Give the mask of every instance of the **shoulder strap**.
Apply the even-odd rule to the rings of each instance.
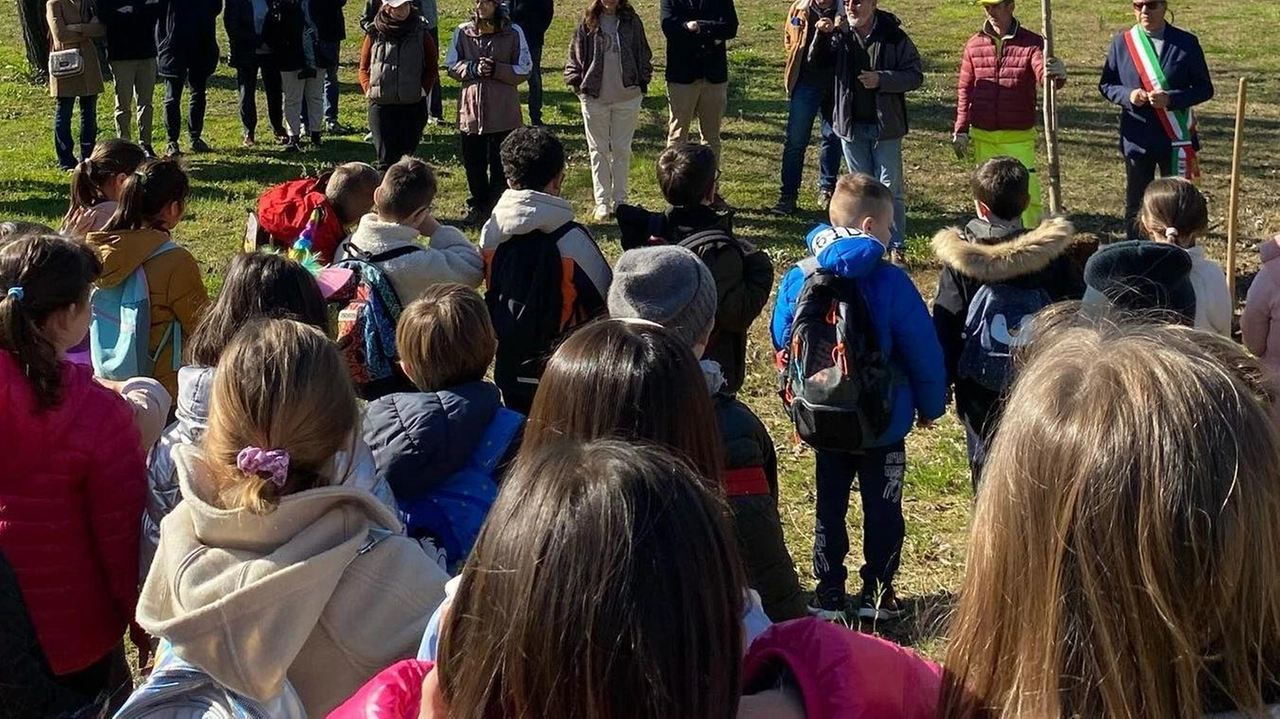
[[[347,255],[354,259],[368,263],[384,262],[404,256],[414,252],[423,251],[427,249],[415,242],[375,254],[369,253],[348,240],[342,244],[342,248]]]
[[[735,247],[741,251],[741,247],[731,235],[722,229],[718,228],[713,228],[695,233],[683,239],[679,244],[697,255],[702,250],[717,245],[727,245]]]
[[[179,249],[179,246],[170,239],[164,242],[145,258],[144,262],[152,259],[167,252]]]
[[[821,266],[815,256],[809,255],[799,261],[797,265],[801,270],[806,280],[822,270]]]

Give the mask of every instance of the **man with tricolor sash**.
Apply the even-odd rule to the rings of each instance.
[[[1113,38],[1103,70],[1099,88],[1106,98],[1123,109],[1120,122],[1120,145],[1126,164],[1126,221],[1131,240],[1142,235],[1135,221],[1146,187],[1157,176],[1178,176],[1195,181],[1200,175],[1198,154],[1200,147],[1194,107],[1211,99],[1214,91],[1204,54],[1196,36],[1166,22],[1167,4],[1166,0],[1133,0],[1136,25]]]

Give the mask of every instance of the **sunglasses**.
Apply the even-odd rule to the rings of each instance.
[[[1150,2],[1134,2],[1132,5],[1134,10],[1140,12],[1145,9],[1157,10],[1164,7],[1167,3],[1162,0],[1158,0]]]

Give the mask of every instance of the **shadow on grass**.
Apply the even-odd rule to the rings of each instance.
[[[913,597],[898,597],[904,605],[906,613],[902,619],[891,622],[878,622],[860,621],[860,631],[878,635],[906,647],[912,647],[945,637],[948,623],[956,602],[955,594],[946,590],[925,595]]]

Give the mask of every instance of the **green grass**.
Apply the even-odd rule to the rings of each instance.
[[[1241,200],[1242,294],[1255,263],[1255,241],[1280,229],[1280,89],[1273,33],[1280,24],[1280,5],[1254,0],[1228,4],[1176,3],[1177,22],[1198,34],[1209,56],[1219,95],[1200,112],[1206,190],[1214,210],[1210,252],[1223,253],[1236,78],[1246,75],[1251,81]],[[775,200],[787,105],[782,90],[784,0],[739,0],[740,38],[730,43],[732,89],[724,129],[724,194],[741,209],[736,222],[741,234],[771,254],[780,276],[801,254],[803,233],[821,217],[814,211],[794,220],[771,217],[762,211]],[[954,112],[954,78],[963,41],[979,26],[981,12],[966,0],[882,0],[883,7],[897,13],[921,50],[928,76],[924,87],[910,96],[912,131],[905,144],[910,229],[909,252],[921,292],[931,297],[935,270],[926,239],[940,227],[960,221],[970,210],[966,163],[954,158],[948,143]],[[1124,172],[1117,153],[1116,111],[1097,94],[1096,81],[1111,33],[1133,23],[1127,3],[1092,0],[1059,0],[1055,9],[1058,53],[1070,67],[1071,81],[1060,95],[1064,199],[1082,231],[1104,236],[1120,232]],[[372,158],[372,148],[358,137],[328,138],[322,150],[290,157],[269,146],[242,151],[232,72],[223,66],[211,84],[206,138],[218,152],[189,158],[195,189],[188,218],[174,235],[199,258],[212,290],[227,259],[239,246],[245,214],[264,187],[343,161]],[[895,638],[937,651],[940,608],[945,609],[963,571],[971,497],[960,426],[950,417],[932,431],[915,433],[908,441],[909,470],[904,504],[909,529],[898,588],[916,609],[915,619],[890,632]],[[68,177],[55,169],[51,136],[52,102],[43,88],[29,84],[13,3],[0,3],[0,218],[41,220],[56,225],[65,208]],[[791,444],[791,430],[772,391],[774,382],[765,320],[758,321],[749,350],[753,369],[742,396],[767,423],[779,448],[783,478],[781,511],[789,544],[803,576],[807,577],[813,515],[812,451]],[[578,8],[562,2],[545,46],[546,120],[558,130],[571,152],[565,191],[585,221],[591,212],[589,169],[577,100],[565,87],[559,74]],[[660,68],[644,104],[631,175],[633,200],[653,206],[661,204],[652,165],[665,140],[666,104],[661,74],[662,44],[654,2],[640,6]],[[462,216],[465,187],[455,130],[432,127],[419,152],[440,169],[443,189],[436,205],[444,221]],[[365,106],[355,83],[356,41],[344,45],[342,121],[356,127],[365,127]],[[457,0],[440,3],[444,38],[470,7]],[[811,151],[801,203],[812,208],[816,161]],[[618,254],[616,227],[594,226],[609,255]],[[1019,15],[1030,27],[1040,28],[1038,5],[1025,1]],[[98,104],[102,128],[111,128],[111,100],[104,96]],[[457,85],[445,81],[446,115],[453,117]],[[856,501],[850,512],[850,525],[861,526]],[[157,146],[163,132],[157,112]],[[853,558],[860,555],[855,528]]]

